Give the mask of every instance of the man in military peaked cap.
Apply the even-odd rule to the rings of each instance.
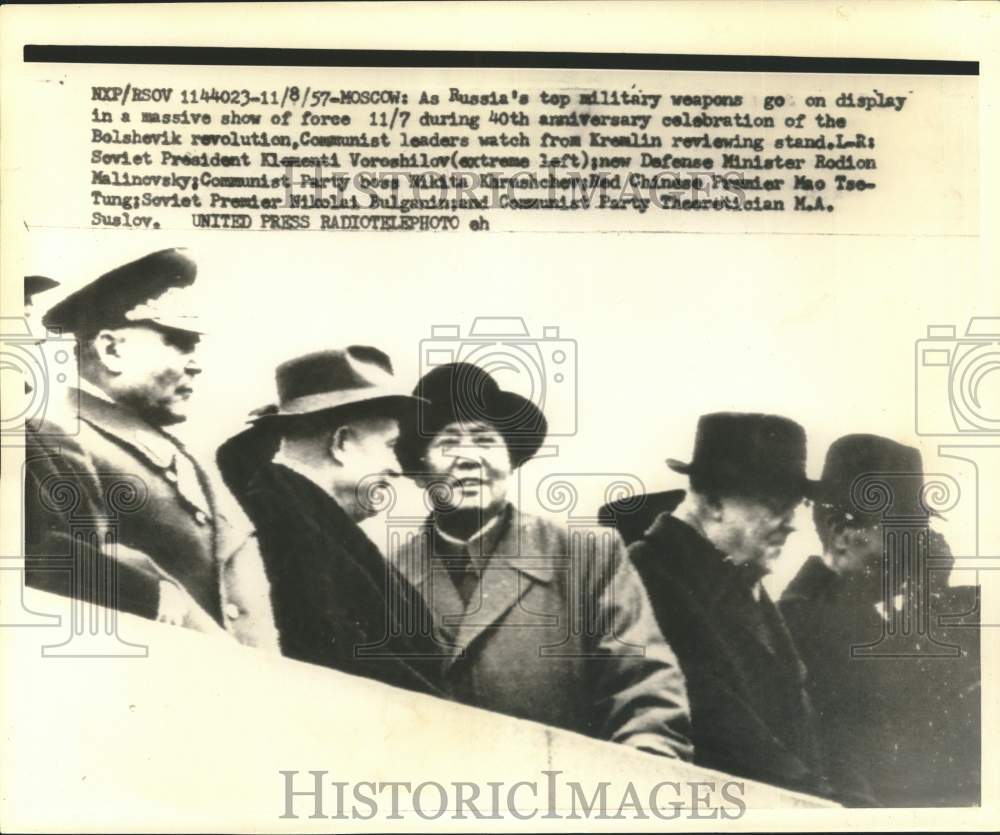
[[[187,292],[196,279],[196,263],[181,249],[157,251],[110,271],[64,298],[45,313],[43,324],[76,337],[80,387],[71,390],[69,408],[78,412],[80,430],[73,435],[53,417],[29,428],[27,459],[27,575],[29,584],[173,624],[214,632],[224,630],[243,643],[274,649],[278,648],[264,569],[247,520],[225,520],[218,509],[219,494],[207,474],[167,428],[185,420],[201,369],[195,356],[201,333]],[[80,546],[72,530],[81,513],[106,525],[105,535],[116,537],[113,547]],[[52,498],[61,481],[71,481],[82,506],[66,508]],[[123,487],[135,502],[121,504]]]
[[[676,653],[688,683],[696,763],[725,772],[812,793],[825,793],[811,707],[805,690],[805,670],[781,616],[760,582],[779,555],[790,532],[793,512],[814,486],[805,476],[806,434],[797,422],[773,414],[717,413],[700,417],[691,463],[668,460],[669,467],[689,477],[690,489],[675,509],[662,512],[628,551],[644,582],[663,634]]]

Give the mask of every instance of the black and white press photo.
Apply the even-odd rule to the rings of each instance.
[[[997,16],[992,5],[714,4],[220,4],[3,10],[2,541],[0,620],[4,671],[0,825],[6,831],[552,831],[984,829],[995,816],[994,688],[1000,458],[1000,305],[995,282],[995,80]]]

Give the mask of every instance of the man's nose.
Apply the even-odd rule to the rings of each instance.
[[[464,470],[475,469],[479,469],[481,465],[481,460],[474,450],[464,450],[455,452],[454,468]]]
[[[387,457],[383,471],[384,475],[391,478],[400,478],[402,474],[402,469],[395,451],[391,451]]]
[[[195,376],[203,372],[200,364],[196,359],[192,357],[187,362],[185,366],[185,372],[191,376]]]

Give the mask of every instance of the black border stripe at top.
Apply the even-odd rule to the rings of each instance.
[[[225,66],[352,67],[479,68],[740,72],[979,76],[979,61],[869,58],[686,54],[401,50],[356,50],[217,47],[61,45],[28,44],[23,47],[24,62],[40,63],[138,64]]]

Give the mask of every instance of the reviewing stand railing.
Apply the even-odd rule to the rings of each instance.
[[[2,662],[7,694],[3,717],[6,824],[17,831],[20,814],[31,814],[32,828],[73,828],[82,822],[106,822],[105,830],[217,831],[246,829],[295,831],[361,828],[363,821],[407,820],[411,825],[471,827],[478,817],[517,823],[515,812],[531,820],[532,830],[568,820],[624,820],[632,827],[665,824],[649,805],[669,820],[732,819],[746,811],[830,807],[824,801],[540,725],[396,689],[371,681],[269,655],[231,642],[105,610],[76,624],[100,622],[109,627],[97,635],[71,633],[70,600],[26,589],[20,618],[9,617],[16,601],[7,596],[3,622],[23,624],[6,628]],[[414,789],[425,783],[417,800],[423,814],[414,813]],[[478,794],[473,803],[480,816],[458,802]],[[636,821],[636,801],[652,823]],[[584,809],[596,798],[607,810]],[[398,783],[395,807],[390,782]]]

